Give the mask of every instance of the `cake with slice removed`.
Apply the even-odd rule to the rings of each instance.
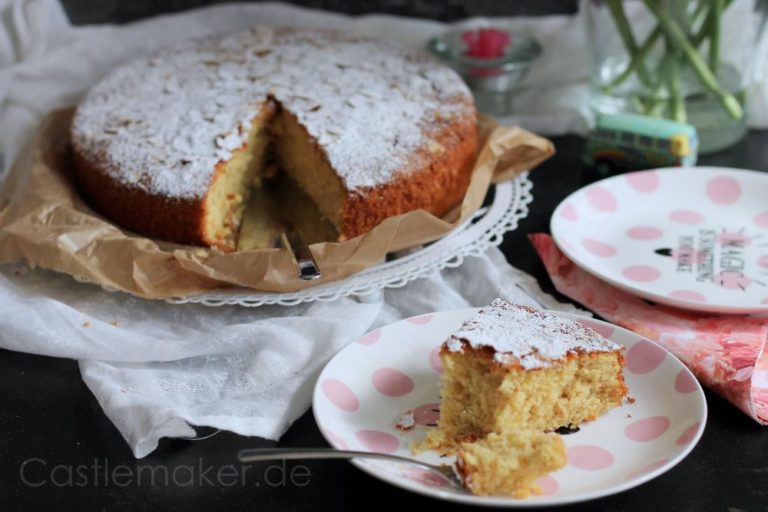
[[[181,42],[116,68],[91,90],[78,107],[70,130],[78,183],[90,206],[121,226],[142,235],[174,242],[213,247],[229,252],[236,250],[243,211],[252,187],[274,163],[302,188],[336,229],[340,240],[364,234],[389,217],[420,209],[441,217],[461,202],[468,186],[478,144],[476,113],[471,93],[455,72],[423,56],[382,41],[332,31],[261,27],[249,30]]]

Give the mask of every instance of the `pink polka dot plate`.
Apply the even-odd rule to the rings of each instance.
[[[693,448],[702,434],[706,419],[706,404],[701,387],[687,368],[663,348],[631,332],[604,322],[557,313],[586,323],[605,336],[627,348],[625,376],[633,402],[614,409],[593,422],[583,424],[578,432],[563,436],[568,452],[568,465],[539,481],[544,493],[524,500],[502,497],[478,497],[453,488],[439,477],[406,463],[356,460],[352,463],[375,477],[407,490],[446,500],[486,506],[527,507],[575,503],[614,494],[637,486],[660,475],[680,462]],[[477,310],[469,309],[442,312],[410,318],[374,330],[341,350],[323,370],[315,386],[313,404],[315,418],[325,438],[335,448],[391,453],[411,457],[410,444],[422,440],[439,416],[439,380],[442,369],[437,353],[442,342]],[[452,459],[442,458],[431,451],[413,457],[431,463],[451,463]]]
[[[601,279],[632,294],[662,304],[705,312],[739,314],[768,312],[768,177],[768,173],[716,167],[670,168],[630,173],[605,179],[578,190],[562,201],[553,214],[550,227],[554,242],[572,262]]]

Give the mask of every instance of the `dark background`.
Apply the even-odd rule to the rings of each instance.
[[[475,16],[507,16],[524,15],[563,14],[576,12],[579,3],[575,0],[381,0],[291,0],[284,2],[301,6],[355,15],[375,13],[417,17],[448,21]],[[166,13],[176,12],[196,7],[221,3],[227,3],[219,0],[176,0],[160,1],[142,0],[128,1],[106,0],[61,0],[72,22],[76,24],[109,23],[123,23],[150,16]]]
[[[297,421],[278,443],[223,432],[203,441],[162,440],[158,450],[138,462],[81,379],[76,362],[0,350],[0,511],[73,510],[177,510],[187,512],[218,510],[282,511],[289,510],[356,510],[367,508],[455,510],[461,507],[410,494],[372,478],[345,462],[307,462],[311,476],[308,485],[256,486],[256,481],[263,480],[268,466],[256,464],[246,484],[231,487],[203,485],[116,486],[90,482],[89,486],[24,485],[19,474],[21,465],[32,457],[46,460],[48,474],[53,466],[125,465],[135,471],[141,466],[173,468],[202,465],[216,469],[235,463],[238,449],[262,446],[327,446],[315,424],[310,411]],[[680,465],[645,485],[606,499],[552,510],[567,512],[599,511],[634,512],[698,511],[747,512],[768,511],[768,432],[712,392],[706,392],[710,415],[701,443]],[[535,199],[530,213],[517,230],[506,235],[501,249],[512,264],[536,277],[546,291],[555,293],[525,234],[546,231],[552,210],[564,197],[590,180],[590,175],[579,164],[583,141],[576,136],[554,137],[558,154],[532,173]],[[351,14],[384,13],[448,20],[477,16],[565,13],[575,12],[577,2],[564,0],[495,1],[381,0],[375,1],[301,0],[290,3]],[[153,15],[172,12],[217,2],[193,1],[130,1],[62,0],[74,24],[123,23]],[[754,132],[734,148],[702,159],[701,163],[768,170],[768,132]],[[30,476],[43,477],[46,472],[33,472]]]

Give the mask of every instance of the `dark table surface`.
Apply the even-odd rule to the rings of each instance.
[[[156,509],[193,511],[214,510],[279,510],[360,509],[381,503],[395,509],[406,505],[452,509],[454,505],[411,494],[376,480],[344,461],[315,461],[283,466],[272,464],[255,465],[245,474],[235,460],[236,451],[246,447],[284,446],[288,447],[327,446],[309,411],[292,426],[279,443],[222,432],[202,441],[162,440],[159,449],[138,462],[83,383],[74,361],[0,351],[0,510],[129,510],[133,512]],[[619,495],[555,510],[668,511],[698,511],[751,512],[768,510],[768,431],[713,393],[707,392],[709,419],[701,442],[683,462],[657,479]],[[546,231],[551,213],[560,200],[589,180],[579,163],[582,139],[570,136],[554,138],[558,154],[532,173],[535,197],[531,212],[515,232],[507,234],[501,247],[509,262],[537,277],[546,291],[554,291],[525,234]],[[734,148],[701,159],[699,163],[768,170],[768,132],[753,132]],[[239,471],[239,477],[216,478],[217,472]],[[132,472],[134,478],[104,476]]]

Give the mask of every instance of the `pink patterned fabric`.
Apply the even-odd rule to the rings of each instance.
[[[579,268],[561,253],[548,234],[534,234],[529,236],[557,290],[588,308],[607,320],[638,333],[658,343],[670,351],[689,367],[702,384],[724,397],[761,424],[768,424],[768,349],[765,344],[768,333],[768,318],[727,315],[721,316],[687,311],[661,305],[654,305],[608,284]]]

